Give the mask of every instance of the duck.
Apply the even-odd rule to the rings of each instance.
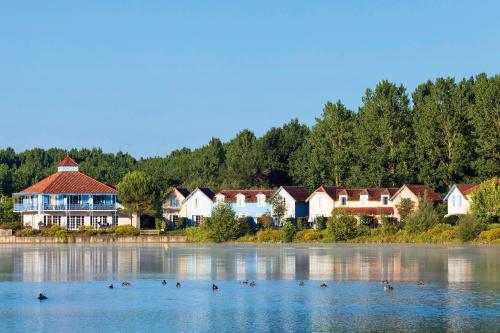
[[[389,282],[386,278],[386,280],[383,280],[382,283],[387,284],[389,284]]]
[[[166,285],[167,284],[166,280],[163,280],[162,283],[162,285]]]
[[[391,285],[389,284],[385,286],[384,285],[384,290],[387,291],[391,291],[395,288]]]
[[[215,291],[219,291],[219,287],[217,285],[213,284],[212,286],[212,290]]]
[[[49,298],[42,293],[39,293],[38,299],[41,300],[45,300]]]
[[[256,286],[256,283],[253,281],[249,283],[249,286],[254,287]]]
[[[300,281],[299,284],[299,286],[304,286],[304,281]]]
[[[248,280],[243,280],[245,281],[240,281],[240,284],[244,285],[248,285],[249,281],[248,283]]]
[[[131,284],[129,282],[125,281],[123,283],[122,281],[122,286],[130,286]]]
[[[419,286],[424,286],[425,285],[423,281],[420,281],[416,284]]]
[[[179,282],[177,282],[176,285],[177,288],[180,288],[181,287],[181,283]]]
[[[323,283],[319,286],[322,288],[326,288],[329,286],[325,283]]]
[[[111,284],[107,287],[110,289],[113,289],[114,288],[113,284]]]

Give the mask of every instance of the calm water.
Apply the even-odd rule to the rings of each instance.
[[[118,245],[0,245],[0,332],[48,331],[57,332],[237,332],[241,331],[262,332],[399,331],[500,332],[500,247],[444,246],[361,246],[339,245],[321,246],[188,245]],[[383,290],[382,279],[389,279],[395,288],[391,293]],[[241,285],[238,280],[256,280],[257,287]],[[50,299],[40,302],[36,298],[38,292],[44,292]],[[220,292],[211,292],[212,281],[220,287]],[[132,283],[128,288],[119,285],[124,279]],[[424,288],[416,285],[418,280],[426,281]],[[305,280],[305,286],[299,287],[297,280]],[[175,281],[181,281],[183,287],[175,288]],[[328,283],[328,289],[318,287],[323,282]],[[166,287],[161,284],[162,278],[168,280]],[[106,288],[113,281],[115,289]]]

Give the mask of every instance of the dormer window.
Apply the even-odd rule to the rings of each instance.
[[[387,206],[389,203],[389,196],[387,195],[382,195],[381,198],[381,202],[383,206]]]
[[[360,204],[363,205],[367,205],[368,201],[368,195],[360,195]]]
[[[347,206],[347,195],[340,195],[340,206]]]
[[[225,200],[224,196],[222,195],[218,195],[216,198],[217,204],[223,204]]]
[[[236,200],[237,198],[237,207],[244,207],[245,205],[245,196],[243,195],[237,195]]]
[[[257,203],[258,207],[264,207],[265,205],[266,196],[262,194],[258,194],[260,195],[257,195]]]

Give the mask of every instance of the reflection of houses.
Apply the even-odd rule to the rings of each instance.
[[[448,202],[447,208],[448,212],[447,216],[452,215],[457,215],[468,214],[471,200],[471,195],[474,191],[478,189],[479,185],[477,184],[454,184],[443,200]]]
[[[164,200],[162,204],[163,213],[163,217],[172,224],[176,225],[175,224],[178,218],[182,216],[186,216],[185,211],[185,205],[182,204],[189,195],[189,191],[187,189],[178,187],[173,187],[165,196]]]
[[[448,282],[468,282],[472,281],[472,261],[462,257],[448,257],[447,265],[448,269]]]

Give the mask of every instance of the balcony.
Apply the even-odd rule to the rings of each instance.
[[[70,204],[52,205],[46,204],[39,206],[35,205],[23,204],[14,204],[14,212],[22,212],[39,211],[37,210],[46,211],[113,211],[117,209],[116,204]]]

